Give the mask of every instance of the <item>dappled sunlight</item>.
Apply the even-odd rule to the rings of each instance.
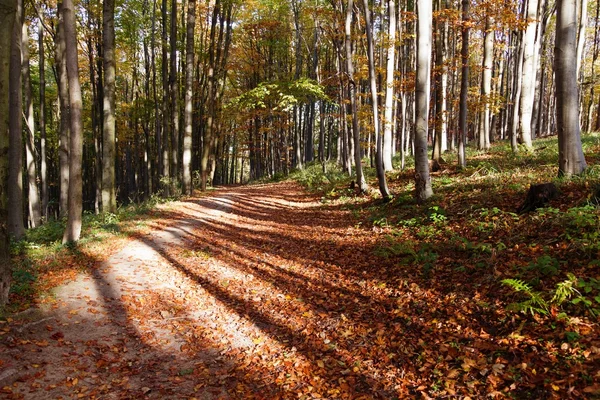
[[[371,228],[358,224],[351,212],[304,198],[299,204],[292,200],[302,191],[291,182],[267,186],[221,189],[213,197],[191,198],[165,206],[141,229],[129,228],[122,233],[134,239],[106,261],[92,260],[99,266],[81,279],[84,286],[70,288],[72,295],[58,294],[64,301],[56,308],[60,321],[48,335],[56,333],[56,326],[75,347],[73,358],[88,371],[76,379],[85,380],[88,375],[107,375],[111,383],[97,388],[95,393],[119,393],[124,396],[283,399],[301,396],[328,398],[410,398],[420,396],[467,396],[516,394],[545,393],[548,382],[562,373],[557,364],[575,356],[581,362],[572,366],[581,372],[593,361],[541,329],[544,341],[524,328],[521,319],[507,313],[499,284],[492,279],[502,261],[499,250],[488,243],[491,236],[506,235],[507,230],[527,228],[507,211],[482,209],[474,222],[459,214],[450,221],[427,209],[405,216],[404,223],[415,222],[415,231],[383,225]],[[479,231],[484,239],[451,235],[451,229]],[[75,393],[91,393],[91,387],[82,392],[71,382],[54,384]],[[14,390],[22,394],[26,386],[17,384]],[[582,325],[577,332],[587,334]],[[435,209],[438,213],[456,211]]]

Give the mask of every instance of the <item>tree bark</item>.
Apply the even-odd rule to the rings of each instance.
[[[0,309],[8,302],[12,271],[12,267],[10,258],[8,216],[13,212],[10,208],[8,193],[10,189],[9,182],[9,151],[10,145],[9,120],[10,110],[9,106],[10,88],[10,66],[13,31],[17,14],[18,0],[0,0],[0,278]]]
[[[494,35],[494,31],[492,24],[491,18],[489,15],[486,19],[484,39],[484,44],[482,68],[481,99],[485,105],[480,116],[481,120],[481,129],[479,133],[478,149],[482,150],[487,150],[490,146],[490,100],[492,80],[493,57]]]
[[[383,136],[380,127],[380,122],[378,110],[378,101],[376,77],[374,58],[374,47],[370,12],[368,0],[363,0],[363,5],[365,16],[365,26],[367,37],[367,48],[370,88],[373,113],[373,121],[374,133],[376,141],[376,152],[375,157],[376,165],[376,169],[380,192],[384,200],[388,200],[391,196],[390,192],[388,188],[385,173],[383,158]]]
[[[353,9],[353,0],[348,0],[346,12],[345,25],[345,39],[346,59],[348,79],[348,93],[350,100],[350,107],[349,112],[352,118],[352,129],[354,140],[354,155],[356,175],[356,183],[360,192],[363,193],[367,191],[367,185],[364,177],[361,160],[361,155],[360,136],[357,112],[356,87],[356,83],[354,80],[354,72],[352,44],[352,32],[351,28]]]
[[[75,12],[72,0],[64,0],[62,8],[64,23],[64,33],[66,48],[66,62],[69,92],[70,114],[70,132],[69,173],[68,212],[67,224],[63,237],[63,243],[76,242],[80,239],[82,220],[82,162],[83,142],[82,109],[82,98],[79,78],[78,55],[78,49],[76,33]]]
[[[67,217],[68,205],[69,171],[70,127],[70,110],[68,84],[65,53],[66,51],[66,46],[64,34],[64,21],[62,11],[62,2],[58,2],[57,7],[58,20],[57,33],[55,39],[56,43],[55,58],[58,80],[57,84],[58,90],[60,116],[59,137],[59,188],[60,192],[59,199],[59,218]]]
[[[383,153],[383,167],[385,171],[389,171],[393,170],[392,158],[393,134],[393,115],[394,83],[395,61],[396,21],[396,8],[394,0],[387,0],[389,21],[388,26],[386,70],[385,104],[384,113]]]
[[[586,163],[582,149],[580,133],[579,110],[579,91],[577,83],[577,64],[572,62],[577,55],[576,33],[577,29],[577,15],[576,0],[557,0],[557,32],[555,42],[555,67],[558,141],[559,145],[559,175],[568,177],[582,173],[586,167]]]
[[[194,57],[194,37],[196,0],[188,0],[186,43],[186,58],[185,81],[185,99],[184,122],[183,155],[182,162],[183,182],[183,193],[187,195],[191,195],[193,189],[192,184],[191,167],[192,147],[193,97],[192,89],[193,81]]]
[[[37,184],[37,165],[35,155],[35,142],[34,138],[35,132],[35,120],[33,106],[33,100],[31,83],[28,24],[25,21],[22,26],[22,66],[21,71],[23,83],[23,98],[25,105],[26,135],[25,149],[26,157],[26,165],[28,188],[28,215],[29,227],[34,228],[40,226],[41,222],[41,207],[39,194]]]
[[[115,36],[114,15],[115,5],[114,0],[103,0],[103,28],[102,32],[104,83],[103,88],[104,92],[103,101],[103,134],[102,157],[102,211],[105,212],[115,213],[117,209],[115,173],[115,146],[116,132],[115,109],[116,71],[115,48]]]
[[[522,75],[523,77],[521,90],[520,109],[521,116],[520,121],[520,135],[524,145],[529,149],[532,148],[532,138],[531,127],[533,104],[535,96],[535,83],[536,79],[535,58],[535,38],[537,26],[537,18],[538,0],[527,0],[526,17],[528,22],[523,39],[523,66]]]
[[[163,88],[162,105],[162,132],[161,143],[162,145],[160,149],[162,160],[162,175],[160,179],[163,197],[170,197],[170,168],[169,113],[169,92],[168,69],[167,31],[167,0],[162,0],[161,10],[162,24],[162,84]]]
[[[417,61],[415,95],[415,135],[414,139],[415,147],[415,177],[416,197],[418,201],[424,201],[433,195],[429,170],[427,148],[430,90],[431,54],[432,32],[432,4],[431,0],[417,0]]]
[[[23,180],[22,175],[23,163],[22,150],[23,146],[22,137],[22,84],[21,72],[22,56],[21,52],[22,42],[22,30],[21,26],[23,18],[23,4],[22,0],[17,0],[17,5],[15,17],[15,22],[13,26],[11,51],[10,60],[10,80],[9,84],[10,100],[9,133],[10,131],[9,162],[8,201],[8,205],[10,212],[8,216],[8,233],[15,239],[19,240],[24,236],[23,213]]]
[[[49,200],[47,164],[46,125],[45,105],[46,101],[45,86],[45,60],[44,37],[44,31],[43,22],[40,15],[40,19],[38,25],[38,41],[39,63],[39,93],[40,97],[39,116],[40,142],[40,168],[42,216],[48,219],[48,204]]]
[[[463,23],[462,28],[462,36],[461,59],[462,66],[460,98],[459,119],[458,146],[458,166],[465,169],[466,165],[465,144],[467,132],[467,105],[469,78],[469,25],[470,21],[469,12],[469,0],[462,0],[462,19]]]
[[[170,170],[171,184],[172,188],[176,187],[179,180],[178,164],[179,130],[179,110],[177,78],[177,0],[171,0],[171,7],[170,44],[170,65],[169,88],[171,99],[171,127],[170,131],[171,137],[171,166]]]

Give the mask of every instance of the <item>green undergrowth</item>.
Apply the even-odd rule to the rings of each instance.
[[[558,178],[558,146],[556,137],[537,139],[530,151],[520,145],[518,153],[513,153],[508,142],[494,143],[487,153],[467,146],[467,168],[457,169],[456,153],[446,152],[440,171],[432,173],[432,184],[435,195],[424,204],[418,204],[414,198],[414,163],[411,156],[406,159],[407,169],[387,173],[388,183],[394,197],[391,202],[383,203],[374,189],[369,196],[358,196],[349,187],[350,177],[334,165],[323,172],[320,163],[296,172],[292,177],[309,189],[321,194],[324,203],[335,202],[350,210],[357,217],[357,225],[380,233],[375,256],[388,260],[393,260],[399,269],[407,271],[431,286],[446,286],[446,291],[465,282],[494,294],[488,301],[500,301],[507,314],[551,318],[569,316],[595,319],[600,312],[600,226],[600,134],[584,134],[582,141],[588,164],[585,174],[569,179]],[[553,182],[560,193],[544,207],[529,213],[517,214],[517,210],[524,200],[530,185]],[[378,188],[373,169],[366,168],[370,186]],[[398,154],[394,160],[395,167],[400,165]]]

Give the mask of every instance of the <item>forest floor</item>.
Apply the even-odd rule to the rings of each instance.
[[[78,253],[76,263],[87,266],[38,304],[0,321],[0,397],[10,399],[127,399],[131,398],[224,399],[252,399],[325,398],[329,399],[460,398],[600,398],[600,331],[597,318],[584,313],[560,317],[557,307],[528,315],[507,311],[507,304],[516,298],[499,280],[515,276],[516,265],[526,270],[528,262],[541,253],[540,242],[556,250],[546,264],[571,257],[578,273],[593,267],[596,256],[571,250],[542,219],[537,223],[491,208],[476,221],[485,240],[468,233],[467,205],[447,199],[444,209],[411,205],[411,216],[420,218],[421,237],[394,242],[402,230],[391,229],[390,208],[384,223],[370,210],[370,223],[365,222],[365,210],[396,206],[396,214],[402,214],[402,203],[387,205],[372,199],[351,207],[340,201],[326,201],[290,181],[279,183],[223,188],[203,197],[194,197],[161,205],[138,224],[129,224],[120,240],[106,253]],[[505,246],[485,247],[493,237]],[[464,233],[462,239],[448,236],[451,231]],[[544,275],[542,281],[558,280]]]

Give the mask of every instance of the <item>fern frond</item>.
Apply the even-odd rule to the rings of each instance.
[[[508,286],[514,290],[520,292],[524,292],[530,295],[531,295],[532,288],[527,284],[523,281],[518,279],[512,279],[508,278],[503,280],[502,279],[501,283],[507,286]]]

